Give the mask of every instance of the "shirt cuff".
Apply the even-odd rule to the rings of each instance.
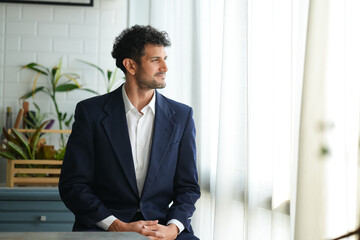
[[[175,219],[172,219],[168,221],[167,224],[168,225],[172,223],[176,225],[177,226],[179,230],[179,235],[184,229],[184,225],[179,221]]]
[[[98,227],[106,231],[107,231],[110,226],[117,218],[112,215],[95,224]]]

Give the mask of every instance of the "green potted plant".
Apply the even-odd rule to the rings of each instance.
[[[28,139],[14,128],[13,127],[9,133],[4,127],[3,129],[3,133],[6,139],[5,144],[5,148],[1,147],[0,150],[0,156],[9,159],[35,159],[35,156],[40,136],[42,130],[48,122],[46,121],[40,125],[32,135]]]
[[[36,94],[42,92],[49,96],[54,105],[58,122],[59,124],[59,129],[62,130],[64,125],[69,125],[72,119],[73,115],[67,116],[67,113],[62,113],[59,108],[56,96],[60,92],[67,92],[75,90],[82,90],[97,94],[97,92],[87,88],[84,88],[78,83],[79,75],[75,73],[61,73],[62,59],[61,59],[58,65],[53,67],[52,69],[46,67],[40,64],[32,62],[28,64],[21,67],[21,69],[28,69],[37,72],[36,76],[33,83],[33,89],[19,98],[24,100],[35,95]],[[37,82],[40,76],[45,76],[51,86],[37,86]],[[63,134],[61,132],[61,143],[64,147],[65,141]]]
[[[5,137],[5,140],[0,148],[0,156],[1,156],[7,159],[7,187],[13,187],[15,183],[17,185],[39,185],[37,184],[45,185],[57,185],[62,163],[61,158],[65,150],[65,146],[56,151],[53,145],[47,145],[45,140],[40,137],[43,130],[49,121],[45,121],[36,129],[32,132],[28,138],[16,129],[14,127],[9,131],[3,128],[3,133]]]
[[[25,126],[26,128],[35,129],[39,127],[43,123],[46,118],[48,118],[49,113],[42,113],[39,106],[34,102],[33,103],[34,107],[35,105],[36,111],[28,111],[26,117],[24,117]],[[47,129],[51,128],[54,121],[52,118],[45,127],[45,129]]]

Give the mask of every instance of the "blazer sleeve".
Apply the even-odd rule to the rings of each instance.
[[[188,231],[192,232],[190,220],[195,210],[195,203],[200,197],[200,188],[198,184],[198,176],[196,164],[196,153],[195,132],[195,128],[192,109],[190,108],[182,137],[180,141],[179,148],[177,166],[174,181],[174,199],[170,210],[169,219],[176,219],[181,222]]]
[[[67,207],[74,213],[77,221],[86,226],[89,227],[111,215],[111,213],[104,205],[98,197],[93,194],[91,187],[93,180],[95,160],[94,155],[94,141],[90,116],[81,102],[77,104],[75,112],[75,121],[72,128],[72,132],[68,140],[59,182],[59,190],[61,198]]]

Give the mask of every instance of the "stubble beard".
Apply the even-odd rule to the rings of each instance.
[[[166,83],[165,81],[161,82],[159,82],[155,79],[156,75],[155,73],[155,76],[152,77],[151,81],[147,81],[142,79],[137,79],[137,83],[140,88],[145,90],[156,89],[162,89],[166,87]]]

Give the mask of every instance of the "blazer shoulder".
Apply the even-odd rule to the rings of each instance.
[[[96,96],[86,99],[85,99],[77,103],[75,113],[75,119],[79,114],[83,114],[85,112],[90,121],[95,123],[102,120],[107,114],[105,110],[104,109],[108,102],[113,102],[112,99],[114,99],[114,95],[117,95],[112,92],[97,96]]]
[[[106,101],[107,97],[107,94],[102,95],[96,96],[82,100],[79,102],[77,103],[81,105],[82,105],[87,108],[88,107],[100,105],[104,105],[102,104]]]
[[[109,101],[114,98],[117,98],[119,94],[121,94],[121,90],[119,93],[119,89],[117,89],[113,91],[105,94],[96,96],[86,99],[83,100],[78,103],[87,109],[95,110],[96,109],[100,109]],[[121,95],[119,96],[121,97]]]

